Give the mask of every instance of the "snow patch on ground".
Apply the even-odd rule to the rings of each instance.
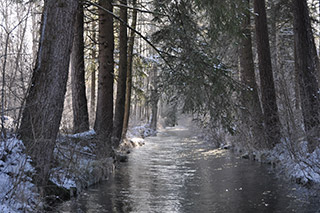
[[[287,149],[282,149],[285,150],[280,153],[276,147],[273,154],[274,158],[279,156],[280,164],[285,170],[288,176],[292,179],[294,179],[303,184],[314,183],[320,184],[320,150],[318,147],[312,154],[308,153],[307,142],[302,142],[299,145],[298,151],[297,149],[294,154]]]
[[[320,150],[319,146],[313,153],[308,153],[308,144],[305,140],[296,145],[297,147],[296,149],[294,145],[293,147],[291,142],[287,140],[282,140],[282,142],[276,145],[275,148],[270,151],[266,150],[262,151],[254,151],[252,154],[255,160],[265,163],[269,163],[277,166],[281,174],[289,178],[294,181],[303,185],[312,184],[320,185]]]
[[[150,128],[148,124],[140,126],[138,126],[132,127],[134,128],[129,128],[127,132],[126,137],[119,146],[118,151],[123,154],[119,154],[121,155],[124,154],[128,154],[132,148],[142,146],[146,143],[145,142],[144,138],[151,136],[156,136],[157,133],[158,132]]]
[[[91,129],[93,130],[90,130],[85,132],[73,134],[66,135],[69,137],[74,138],[81,138],[83,139],[91,137],[95,135],[96,134],[95,130]]]
[[[0,145],[0,208],[0,212],[32,212],[36,207],[39,203],[37,189],[33,183],[30,176],[35,171],[31,164],[31,160],[29,156],[25,155],[23,152],[25,148],[24,147],[23,142],[15,138],[11,138],[4,141],[2,141]]]
[[[149,125],[144,125],[140,126],[137,126],[129,129],[127,133],[127,138],[131,138],[129,139],[136,138],[143,138],[151,136],[155,136],[157,132],[149,127]]]

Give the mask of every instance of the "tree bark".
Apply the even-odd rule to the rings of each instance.
[[[135,33],[132,29],[130,33],[128,49],[128,66],[126,83],[126,87],[125,106],[124,121],[123,125],[122,138],[125,138],[128,129],[130,113],[131,103],[132,83],[132,78],[133,58],[133,49],[134,45]],[[133,10],[132,15],[132,22],[131,26],[134,30],[136,29],[137,19],[137,10]],[[133,1],[132,5],[134,9],[136,6],[136,0],[133,0]]]
[[[257,47],[259,63],[259,67],[261,86],[261,93],[263,109],[266,136],[269,148],[273,147],[280,142],[281,135],[280,132],[280,122],[278,114],[278,109],[276,101],[276,96],[272,69],[270,51],[269,38],[268,33],[266,12],[265,5],[265,0],[254,0],[254,12],[256,13],[255,18],[255,29],[256,33]]]
[[[241,95],[241,100],[245,110],[242,110],[242,118],[248,126],[253,136],[253,144],[252,144],[254,148],[266,148],[266,143],[264,134],[263,123],[263,115],[259,98],[255,74],[253,58],[252,47],[252,42],[250,20],[250,15],[249,11],[245,14],[245,18],[243,24],[243,32],[242,32],[244,36],[241,40],[239,52],[240,66],[240,75],[241,81],[246,87],[243,91]],[[249,8],[249,0],[247,0],[247,4]]]
[[[92,22],[92,29],[93,33],[92,38],[94,43],[91,51],[92,56],[91,65],[90,70],[91,68],[91,88],[90,93],[91,91],[90,100],[90,122],[94,120],[94,117],[96,105],[96,50],[95,46],[97,42],[96,41],[96,26],[95,22]]]
[[[152,81],[151,98],[151,115],[150,128],[154,130],[155,131],[157,130],[157,126],[158,110],[158,105],[159,97],[158,92],[157,75],[157,68],[156,64],[153,65],[152,76]]]
[[[319,91],[317,79],[317,71],[316,69],[317,65],[314,57],[315,47],[314,41],[311,29],[311,25],[308,8],[306,0],[293,0],[294,20],[294,28],[295,48],[296,52],[295,57],[295,61],[296,69],[298,73],[300,94],[301,102],[302,114],[303,114],[305,130],[309,144],[308,148],[309,152],[313,152],[318,145],[317,138],[320,137],[320,127],[319,129],[320,121],[320,99],[318,91]]]
[[[49,172],[57,135],[62,115],[65,94],[68,75],[69,62],[73,39],[74,19],[78,4],[78,0],[59,0],[55,1],[49,0],[45,0],[42,18],[41,34],[37,60],[28,93],[26,99],[26,104],[24,109],[19,133],[27,148],[27,153],[32,156],[34,162],[39,176],[37,179],[40,186],[45,186],[49,178]]]
[[[87,101],[86,95],[85,78],[84,55],[84,39],[83,35],[84,31],[84,20],[83,7],[82,3],[80,3],[77,11],[75,25],[73,45],[71,57],[71,73],[72,95],[73,119],[73,132],[75,133],[87,131],[89,130],[89,119]]]
[[[108,144],[110,145],[113,125],[113,95],[114,73],[114,59],[113,55],[114,49],[113,19],[114,18],[110,14],[99,8],[99,57],[98,59],[99,63],[98,86],[97,108],[96,112],[95,129],[97,133],[101,140],[99,150],[101,151],[101,155],[105,155],[107,150]],[[112,5],[113,0],[100,0],[100,5],[110,11],[114,10]]]
[[[128,43],[127,34],[127,26],[123,23],[121,21],[120,26],[120,35],[119,43],[120,48],[119,69],[119,74],[117,84],[117,92],[116,101],[115,114],[113,134],[113,144],[116,148],[118,146],[121,140],[123,126],[125,106],[126,83],[127,71],[127,41]],[[127,22],[127,8],[125,7],[121,7],[120,10],[120,17],[126,24]],[[122,1],[122,5],[127,5],[127,0]]]

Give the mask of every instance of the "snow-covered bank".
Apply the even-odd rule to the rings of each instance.
[[[68,197],[75,196],[84,189],[103,180],[108,179],[113,172],[115,167],[114,163],[115,159],[111,156],[102,160],[96,158],[95,149],[96,149],[95,132],[93,130],[85,132],[69,135],[59,135],[54,152],[55,156],[54,165],[51,171],[50,181],[59,188],[53,187],[53,200],[61,201]],[[31,158],[24,153],[25,149],[23,142],[13,137],[0,143],[0,213],[29,212],[39,212],[44,207],[45,203],[41,200],[38,188],[33,184],[32,177],[36,172],[31,163]],[[119,152],[127,154],[131,148],[144,145],[144,138],[157,133],[145,125],[131,128],[128,132],[127,139],[119,146]],[[59,195],[61,189],[65,195]]]
[[[63,187],[70,191],[71,196],[75,195],[81,192],[83,189],[108,178],[112,174],[114,167],[113,162],[113,158],[110,156],[104,159],[97,159],[95,151],[97,146],[94,131],[92,130],[86,132],[70,135],[60,136],[56,146],[55,152],[56,160],[58,163],[53,169],[51,177],[51,181],[59,186]]]
[[[236,134],[232,136],[221,129],[211,127],[210,125],[206,127],[202,127],[198,124],[196,124],[197,128],[196,130],[199,138],[219,148],[225,148],[232,149],[236,155],[238,155],[244,158],[254,160],[263,163],[272,164],[276,169],[280,176],[307,187],[313,186],[313,188],[320,188],[320,147],[316,148],[313,153],[308,153],[308,142],[300,139],[299,141],[291,141],[288,139],[284,139],[271,150],[259,150],[253,149],[245,139],[242,139]]]
[[[270,151],[269,157],[268,161],[275,162],[282,174],[288,177],[298,183],[305,185],[315,184],[320,185],[320,151],[319,147],[312,153],[308,152],[307,142],[306,141],[299,144],[297,149],[293,151],[288,142],[283,142],[277,145],[274,149]]]
[[[5,141],[1,141],[0,146],[0,212],[6,213],[7,212],[31,212],[35,211],[40,204],[39,196],[37,188],[32,182],[31,176],[34,172],[34,169],[31,164],[31,159],[25,154],[23,152],[25,148],[21,141],[13,137],[8,139]]]
[[[280,175],[293,181],[308,187],[312,186],[315,188],[320,188],[320,149],[318,148],[312,153],[308,153],[307,142],[303,142],[299,144],[299,149],[292,151],[287,142],[283,142],[278,144],[271,150],[259,150],[249,151],[242,148],[244,147],[237,147],[233,146],[233,150],[237,153],[241,155],[241,157],[251,159],[259,162],[264,163],[272,164],[277,170]]]
[[[129,153],[132,148],[137,147],[144,145],[144,138],[151,136],[155,136],[157,132],[149,127],[149,125],[145,125],[141,126],[138,126],[131,128],[128,130],[126,139],[121,143],[118,150],[123,154]]]
[[[299,143],[294,149],[290,142],[282,140],[282,142],[278,144],[271,150],[248,150],[247,148],[239,146],[238,144],[232,143],[231,147],[235,153],[240,155],[241,157],[257,161],[263,163],[271,164],[275,167],[280,176],[307,187],[310,188],[311,186],[314,188],[320,189],[320,147],[316,148],[313,153],[309,153],[306,141]]]
[[[81,134],[61,136],[58,139],[54,152],[55,156],[53,168],[51,170],[50,180],[52,183],[46,188],[50,188],[52,194],[44,199],[40,196],[38,187],[33,184],[32,178],[36,173],[31,163],[31,158],[24,153],[25,149],[23,142],[15,138],[11,138],[1,142],[0,147],[0,213],[28,212],[42,212],[43,207],[48,207],[46,201],[55,202],[65,200],[76,194],[81,192],[85,188],[102,180],[108,179],[114,169],[113,162],[113,158],[109,157],[104,159],[97,159],[94,153],[95,143],[92,143],[94,132],[90,131]]]

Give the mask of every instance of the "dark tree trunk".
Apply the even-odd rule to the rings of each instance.
[[[239,53],[240,55],[240,73],[241,81],[246,87],[241,95],[241,101],[244,106],[244,110],[241,111],[243,119],[248,126],[252,133],[254,142],[252,145],[256,148],[265,148],[266,144],[264,135],[263,122],[263,115],[259,98],[254,68],[252,48],[252,44],[250,20],[250,15],[249,10],[245,17],[243,25],[243,34],[244,36],[241,40],[241,44]],[[249,7],[249,0],[246,1]]]
[[[27,153],[31,155],[36,165],[39,177],[37,178],[38,182],[41,186],[45,186],[49,178],[50,165],[52,158],[61,119],[68,75],[69,62],[73,39],[74,19],[78,4],[78,0],[58,0],[60,1],[45,0],[42,18],[41,34],[37,60],[33,74],[31,84],[26,99],[26,104],[24,109],[19,133],[27,148]]]
[[[130,111],[131,103],[132,83],[132,78],[133,58],[133,49],[134,45],[135,33],[132,29],[130,33],[128,49],[128,66],[126,83],[126,87],[125,106],[125,110],[123,128],[122,135],[123,139],[126,135],[129,123]],[[132,22],[131,27],[136,30],[137,16],[137,10],[133,10],[132,15]],[[136,6],[136,0],[133,0],[132,4],[135,9]]]
[[[255,27],[256,33],[257,47],[259,62],[259,67],[261,86],[261,93],[264,117],[264,120],[266,136],[269,148],[273,147],[280,142],[281,135],[280,132],[280,123],[278,114],[278,110],[276,100],[276,96],[273,77],[271,61],[269,39],[268,33],[266,13],[265,6],[265,0],[254,0],[254,12],[256,13],[255,18]]]
[[[98,91],[97,105],[95,125],[95,129],[97,133],[101,140],[100,146],[99,151],[100,149],[102,155],[106,154],[107,145],[111,143],[111,139],[113,124],[113,94],[114,72],[114,59],[113,55],[114,49],[113,19],[114,18],[110,14],[99,8],[99,58]],[[110,11],[114,10],[112,5],[113,0],[100,0],[100,5]]]
[[[313,152],[318,145],[317,139],[320,135],[320,131],[319,127],[320,123],[320,100],[318,91],[319,91],[316,72],[317,63],[314,57],[315,53],[315,46],[313,37],[311,29],[311,26],[308,8],[306,0],[293,0],[294,18],[295,49],[296,50],[295,59],[296,63],[295,63],[298,74],[300,91],[301,105],[304,121],[305,129],[309,143],[309,152]]]
[[[152,76],[152,80],[151,97],[151,115],[150,128],[156,131],[157,127],[158,109],[158,105],[159,97],[158,92],[157,75],[157,67],[155,63],[153,66]]]
[[[127,41],[128,43],[127,34],[127,26],[123,23],[121,21],[120,26],[120,46],[119,73],[117,84],[117,94],[116,99],[115,114],[113,134],[113,140],[114,138],[113,144],[116,148],[118,146],[121,140],[123,126],[125,106],[126,83],[127,71]],[[127,8],[125,7],[121,7],[120,10],[120,17],[123,21],[127,23]],[[127,0],[122,1],[122,5],[127,5]]]
[[[74,35],[73,45],[71,57],[71,73],[72,95],[73,119],[73,133],[83,132],[89,130],[89,121],[87,101],[86,95],[85,78],[84,55],[84,39],[83,35],[84,31],[84,22],[83,5],[79,3],[78,10],[76,16]]]

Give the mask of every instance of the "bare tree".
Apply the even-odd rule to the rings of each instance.
[[[23,52],[24,40],[26,32],[28,16],[29,16],[31,8],[31,4],[29,4],[27,11],[21,18],[18,9],[17,12],[17,20],[13,24],[9,22],[9,17],[8,7],[12,7],[11,6],[10,2],[5,1],[5,11],[1,11],[3,18],[4,22],[0,23],[0,28],[5,32],[4,39],[4,52],[0,55],[0,59],[3,61],[2,66],[1,98],[1,138],[5,140],[7,136],[5,126],[6,119],[4,115],[8,114],[4,111],[13,111],[12,115],[16,118],[16,112],[18,108],[16,101],[19,97],[18,96],[18,88],[13,86],[17,85],[17,80],[18,72],[20,64],[22,58]],[[10,40],[16,36],[20,39],[14,42]],[[24,86],[23,81],[21,85],[22,89],[24,93]],[[13,47],[15,43],[18,47]],[[12,60],[14,55],[16,56],[14,60]],[[19,31],[21,31],[21,35],[19,35]],[[17,51],[13,53],[12,51]]]

